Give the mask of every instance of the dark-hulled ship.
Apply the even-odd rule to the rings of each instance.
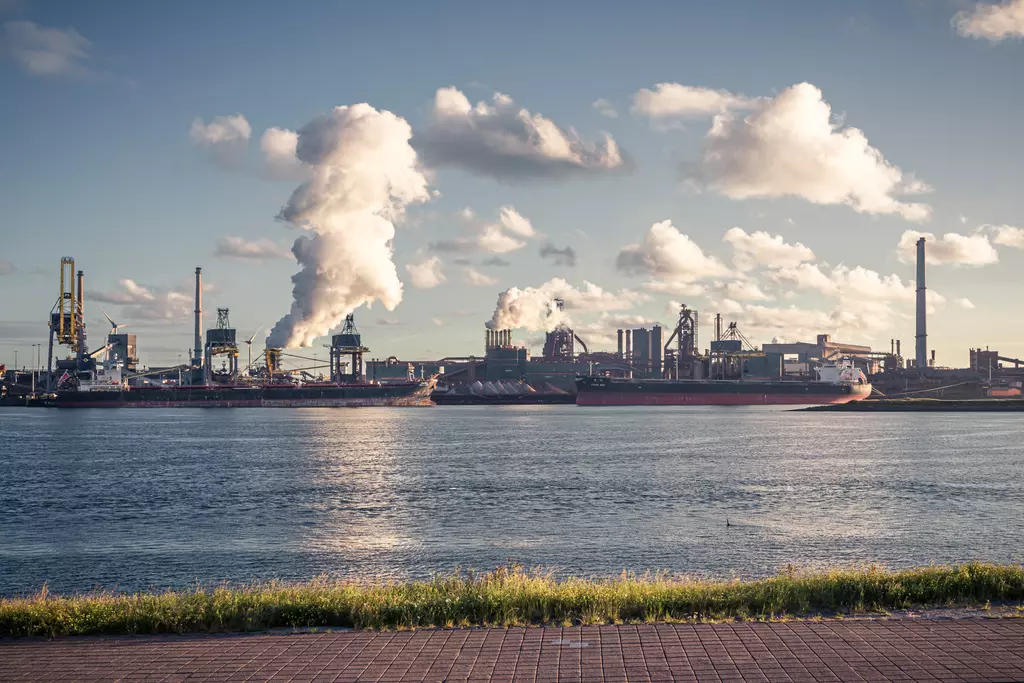
[[[872,389],[863,373],[857,368],[836,364],[817,367],[818,378],[814,381],[780,380],[750,380],[636,379],[589,376],[577,377],[577,406],[639,405],[820,405],[862,400],[870,395]]]
[[[283,407],[352,407],[375,406],[433,406],[430,396],[436,383],[435,379],[390,383],[326,384],[270,384],[255,386],[190,386],[156,387],[92,386],[74,391],[58,391],[50,405],[66,408],[169,408],[192,407],[202,408]]]

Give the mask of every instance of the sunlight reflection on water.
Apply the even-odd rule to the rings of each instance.
[[[581,408],[559,406],[505,408],[59,411],[0,409],[0,452],[4,471],[0,499],[0,593],[36,589],[46,580],[54,590],[79,590],[97,586],[131,589],[270,578],[303,579],[320,573],[371,578],[424,577],[461,568],[491,569],[509,559],[566,573],[607,576],[625,569],[750,576],[771,573],[788,563],[819,567],[878,561],[893,566],[969,560],[1021,561],[1024,518],[1024,423],[1015,414],[931,415],[920,414],[826,415],[765,408]]]

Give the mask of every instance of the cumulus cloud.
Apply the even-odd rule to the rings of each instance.
[[[927,204],[901,202],[897,195],[926,191],[927,187],[885,160],[881,152],[870,145],[864,133],[855,128],[845,128],[833,121],[830,106],[823,100],[821,90],[808,83],[801,83],[788,88],[773,98],[764,100],[748,116],[741,118],[727,112],[717,115],[706,137],[698,163],[689,170],[689,180],[733,199],[795,196],[817,204],[844,204],[859,212],[875,214],[896,214],[913,221],[927,220],[931,209]]]
[[[960,35],[966,37],[986,39],[993,42],[998,42],[1008,38],[1017,38],[1024,37],[1024,0],[1009,0],[999,3],[976,3],[972,9],[958,12],[951,21]]]
[[[295,131],[274,127],[266,130],[260,139],[260,147],[264,157],[263,168],[264,175],[272,179],[285,179],[302,178],[305,170],[297,155],[298,135]]]
[[[772,339],[783,342],[812,341],[818,333],[828,333],[846,341],[870,339],[872,335],[889,328],[894,318],[891,310],[884,306],[838,306],[831,310],[808,309],[792,305],[775,307],[758,304],[745,304],[735,301],[727,300],[719,303],[719,309],[734,319],[747,336],[765,340]]]
[[[492,286],[497,284],[498,280],[483,273],[471,267],[467,267],[464,272],[466,285],[467,284],[474,286]]]
[[[829,272],[824,272],[819,265],[804,263],[794,267],[779,268],[768,275],[775,281],[806,289],[814,289],[828,296],[843,298],[852,301],[901,301],[908,302],[914,300],[916,288],[912,280],[905,282],[896,274],[882,275],[876,271],[857,266],[851,268],[844,265],[837,266]]]
[[[561,324],[572,325],[571,312],[589,313],[627,310],[646,300],[646,296],[641,293],[626,289],[614,293],[585,280],[581,288],[577,288],[561,278],[554,278],[539,286],[521,289],[516,287],[509,288],[499,295],[495,309],[486,326],[491,329],[522,328],[532,331],[549,331]],[[564,303],[564,310],[558,306],[557,299]]]
[[[545,178],[563,178],[575,175],[598,174],[625,168],[628,164],[616,141],[607,133],[599,142],[586,142],[571,128],[564,130],[549,119],[519,107],[506,95],[497,92],[489,102],[481,101],[474,106],[462,92],[452,86],[437,90],[428,127],[414,141],[428,166],[437,167],[449,166],[487,175],[499,180],[518,181]]]
[[[563,248],[557,248],[553,243],[548,243],[542,246],[539,253],[542,258],[551,258],[555,265],[574,267],[577,262],[577,256],[575,251],[572,247],[567,245]]]
[[[953,233],[947,233],[937,237],[933,234],[909,230],[904,232],[898,244],[897,251],[899,259],[906,263],[916,262],[916,243],[921,236],[926,239],[925,249],[926,263],[933,265],[955,265],[980,266],[996,263],[999,255],[986,234],[979,232],[968,235]]]
[[[200,118],[196,118],[191,125],[189,135],[193,145],[205,152],[216,165],[228,170],[237,170],[243,162],[251,132],[251,125],[241,113],[215,117],[209,124],[205,124]]]
[[[720,282],[715,284],[713,288],[717,296],[736,301],[764,301],[773,299],[773,297],[764,292],[761,288],[758,283],[748,280],[733,280],[735,281]]]
[[[506,205],[499,208],[499,223],[506,231],[519,236],[528,238],[536,236],[536,232],[530,220],[517,212],[514,207]]]
[[[108,291],[97,290],[89,293],[89,300],[121,306],[123,315],[129,319],[153,322],[176,322],[187,319],[193,315],[194,305],[194,291],[186,287],[168,289],[154,286],[140,284],[131,279],[120,279],[116,288]],[[208,282],[205,289],[211,288]]]
[[[409,263],[405,265],[405,269],[409,273],[411,281],[414,287],[422,289],[430,289],[438,286],[446,280],[443,270],[441,259],[437,256],[433,256],[416,263]]]
[[[652,225],[640,243],[629,245],[620,250],[616,260],[617,269],[628,275],[646,275],[652,278],[645,286],[653,290],[691,295],[700,293],[700,288],[693,286],[699,281],[706,278],[730,276],[730,270],[714,257],[706,255],[695,242],[672,225],[671,221],[667,220]]]
[[[677,118],[710,116],[733,109],[753,107],[758,100],[734,94],[724,90],[716,90],[702,87],[688,86],[672,82],[663,82],[655,85],[653,89],[642,89],[633,95],[632,113],[653,118]]]
[[[592,103],[592,107],[601,115],[610,118],[617,118],[618,113],[613,104],[608,99],[600,98]]]
[[[781,235],[773,236],[764,231],[756,231],[750,234],[738,227],[733,227],[725,233],[724,240],[732,246],[734,253],[734,263],[742,270],[748,270],[757,266],[770,268],[795,266],[801,263],[814,260],[815,256],[812,250],[801,243],[792,244],[786,243]]]
[[[457,237],[453,239],[434,242],[429,247],[435,251],[457,253],[488,252],[498,254],[511,252],[525,247],[527,243],[523,238],[531,238],[537,235],[530,220],[519,213],[511,206],[502,206],[499,210],[498,221],[489,223],[477,221],[474,213],[469,209],[463,209],[459,215],[472,226],[472,235]]]
[[[280,244],[266,238],[251,240],[236,236],[226,236],[219,239],[214,254],[215,256],[237,260],[261,262],[267,260],[291,258],[292,254],[291,249],[286,245]]]
[[[35,76],[84,76],[92,74],[82,63],[88,60],[91,43],[73,28],[53,28],[40,26],[30,21],[13,21],[4,23],[4,33],[3,48],[28,74]]]
[[[482,265],[486,266],[505,267],[510,266],[511,262],[498,256],[494,256],[483,261]]]
[[[993,234],[992,241],[998,245],[1024,249],[1024,228],[1007,225],[994,226],[986,225],[981,229]]]
[[[967,298],[960,298],[956,300],[956,304],[960,307],[964,309],[970,310],[976,308],[974,304]]]
[[[416,153],[409,143],[413,133],[406,120],[364,103],[334,108],[329,114],[318,116],[298,130],[297,157],[309,170],[308,179],[295,189],[277,218],[309,233],[298,237],[291,249],[302,268],[293,277],[293,302],[289,312],[275,324],[266,343],[272,347],[312,346],[316,338],[325,335],[357,307],[378,301],[391,312],[402,300],[402,285],[392,258],[392,244],[395,237],[394,221],[400,219],[409,204],[430,199],[426,178],[418,168]]]

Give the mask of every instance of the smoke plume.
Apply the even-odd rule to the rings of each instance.
[[[309,232],[295,240],[292,251],[302,269],[293,276],[293,302],[290,310],[273,328],[267,340],[268,347],[310,347],[316,338],[327,334],[357,307],[379,300],[389,312],[402,300],[402,288],[393,259],[394,222],[410,203],[429,200],[426,177],[418,170],[416,153],[410,145],[412,129],[404,119],[364,104],[336,107],[331,113],[315,118],[299,130],[296,151],[297,160],[310,168],[309,179],[295,190],[277,218]]]
[[[512,287],[500,293],[492,316],[485,326],[490,329],[522,328],[532,331],[550,331],[562,324],[573,325],[568,312],[575,311],[586,313],[626,310],[647,299],[645,294],[626,289],[614,293],[587,281],[578,289],[562,278],[554,278],[536,287],[527,287],[523,289]],[[559,309],[556,299],[563,302],[564,310]]]

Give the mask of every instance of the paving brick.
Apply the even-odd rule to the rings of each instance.
[[[1024,680],[1024,619],[965,619],[932,621],[896,620],[695,625],[637,625],[561,628],[442,630],[394,633],[344,631],[309,634],[269,635],[116,637],[0,640],[0,681],[31,680],[198,680],[221,681],[269,680],[350,681],[592,681],[747,680],[770,681],[813,680]]]

